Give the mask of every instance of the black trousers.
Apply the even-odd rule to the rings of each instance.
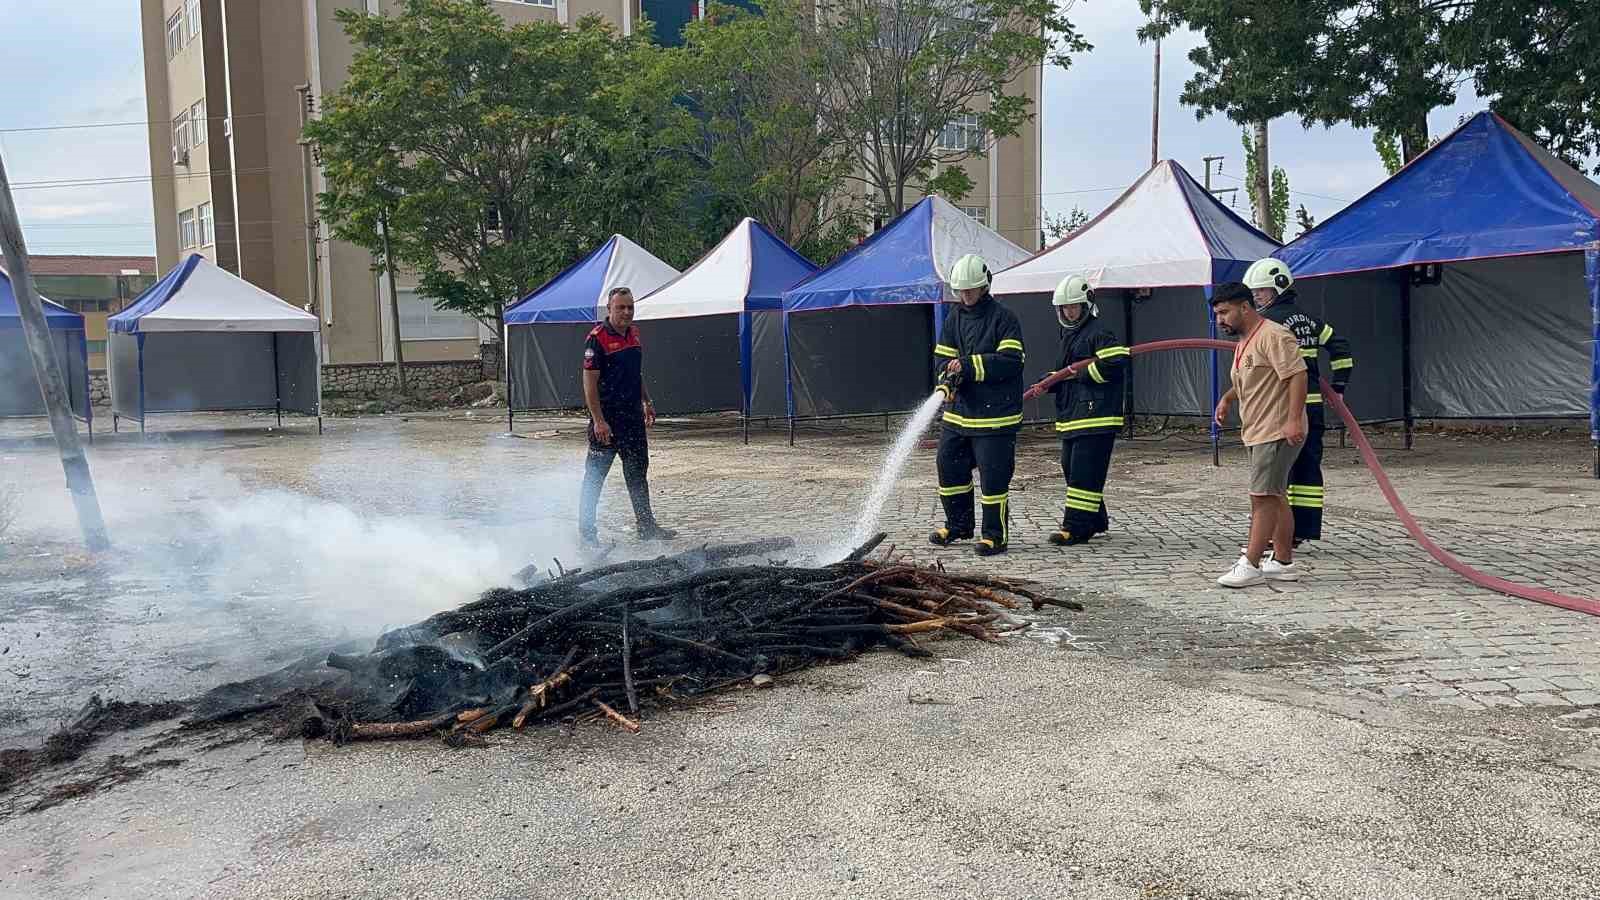
[[[973,470],[977,468],[980,491],[977,499],[982,508],[982,528],[980,536],[1002,547],[1008,543],[1009,484],[1015,469],[1016,433],[1012,432],[965,436],[946,424],[942,431],[936,459],[941,503],[945,517],[945,526],[955,538],[973,537],[975,524]]]
[[[638,429],[614,430],[612,444],[600,445],[594,439],[591,425],[589,446],[580,497],[579,520],[580,537],[594,539],[597,535],[596,521],[597,509],[602,487],[615,459],[621,455],[624,476],[638,527],[642,529],[655,525],[650,501],[647,475],[649,464],[647,432],[641,425]]]
[[[1108,433],[1067,437],[1062,440],[1061,463],[1067,487],[1062,529],[1074,535],[1086,537],[1105,532],[1110,528],[1104,493],[1108,470],[1116,439],[1115,431]]]
[[[1324,502],[1324,477],[1322,471],[1325,427],[1322,421],[1313,419],[1308,430],[1307,439],[1290,472],[1287,498],[1291,508],[1295,524],[1294,536],[1297,541],[1320,539]]]

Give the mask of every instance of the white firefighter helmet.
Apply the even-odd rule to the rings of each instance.
[[[1091,304],[1091,289],[1087,280],[1081,275],[1075,274],[1067,277],[1060,282],[1054,291],[1052,302],[1055,307],[1064,307],[1079,304]]]
[[[1246,272],[1243,278],[1243,284],[1252,290],[1268,288],[1273,288],[1278,295],[1292,287],[1294,279],[1289,267],[1284,263],[1274,258],[1268,257],[1253,263]]]
[[[952,290],[963,290],[987,287],[990,281],[990,272],[983,258],[975,253],[962,256],[955,264],[947,281]]]

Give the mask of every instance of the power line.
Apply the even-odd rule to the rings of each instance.
[[[73,123],[39,126],[0,128],[0,134],[30,133],[75,130],[130,127],[142,127],[159,125],[168,126],[176,124],[176,119],[159,120],[89,123]],[[284,113],[255,113],[253,114],[235,114],[231,118],[235,120],[274,117],[288,117]],[[207,122],[226,120],[230,117],[224,115],[208,116],[204,117]]]
[[[1296,190],[1291,188],[1288,193],[1304,196],[1317,198],[1334,202],[1349,204],[1354,201],[1347,199],[1318,194],[1310,192]],[[1220,172],[1214,173],[1244,184],[1243,179],[1227,173]]]

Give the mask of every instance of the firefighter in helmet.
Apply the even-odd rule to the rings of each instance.
[[[1287,327],[1296,339],[1308,371],[1308,391],[1306,405],[1309,427],[1306,441],[1290,473],[1288,500],[1295,521],[1294,544],[1320,539],[1325,495],[1322,469],[1323,441],[1325,428],[1324,399],[1320,389],[1319,355],[1325,349],[1330,359],[1330,382],[1334,391],[1343,395],[1355,365],[1348,339],[1328,324],[1298,306],[1293,275],[1289,266],[1277,259],[1269,257],[1251,264],[1243,279],[1261,316]]]
[[[990,273],[982,257],[970,253],[958,260],[946,281],[959,302],[945,317],[934,352],[935,378],[946,403],[937,455],[939,493],[946,523],[929,534],[931,543],[942,546],[977,536],[975,551],[983,557],[1005,552],[1008,548],[1009,486],[1015,467],[1016,436],[1022,420],[1022,405],[1024,352],[1020,322],[1013,312],[999,304],[989,292]],[[978,505],[982,508],[981,531],[975,527],[973,469],[977,468]]]
[[[1061,528],[1048,537],[1057,546],[1079,545],[1108,530],[1109,520],[1103,494],[1117,434],[1124,424],[1124,370],[1132,354],[1100,316],[1087,278],[1073,274],[1062,280],[1051,298],[1062,332],[1055,372],[1088,361],[1081,370],[1047,389],[1055,396],[1056,417],[1055,428],[1061,438],[1061,463],[1067,487]],[[1024,394],[1029,400],[1043,393],[1037,385]]]

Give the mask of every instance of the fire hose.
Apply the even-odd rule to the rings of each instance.
[[[1420,525],[1404,505],[1354,416],[1325,377],[1319,382],[1325,406],[1330,406],[1338,413],[1384,497],[1409,534],[1435,561],[1474,584],[1505,595],[1600,617],[1600,601],[1565,595],[1540,588],[1517,584],[1479,571],[1465,564],[1429,538]],[[1226,341],[1211,339],[1176,339],[1150,342],[1130,347],[1133,355],[1172,350],[1197,349],[1233,351],[1237,345]],[[1042,391],[1080,372],[1094,360],[1086,359],[1044,378],[1031,388]]]

